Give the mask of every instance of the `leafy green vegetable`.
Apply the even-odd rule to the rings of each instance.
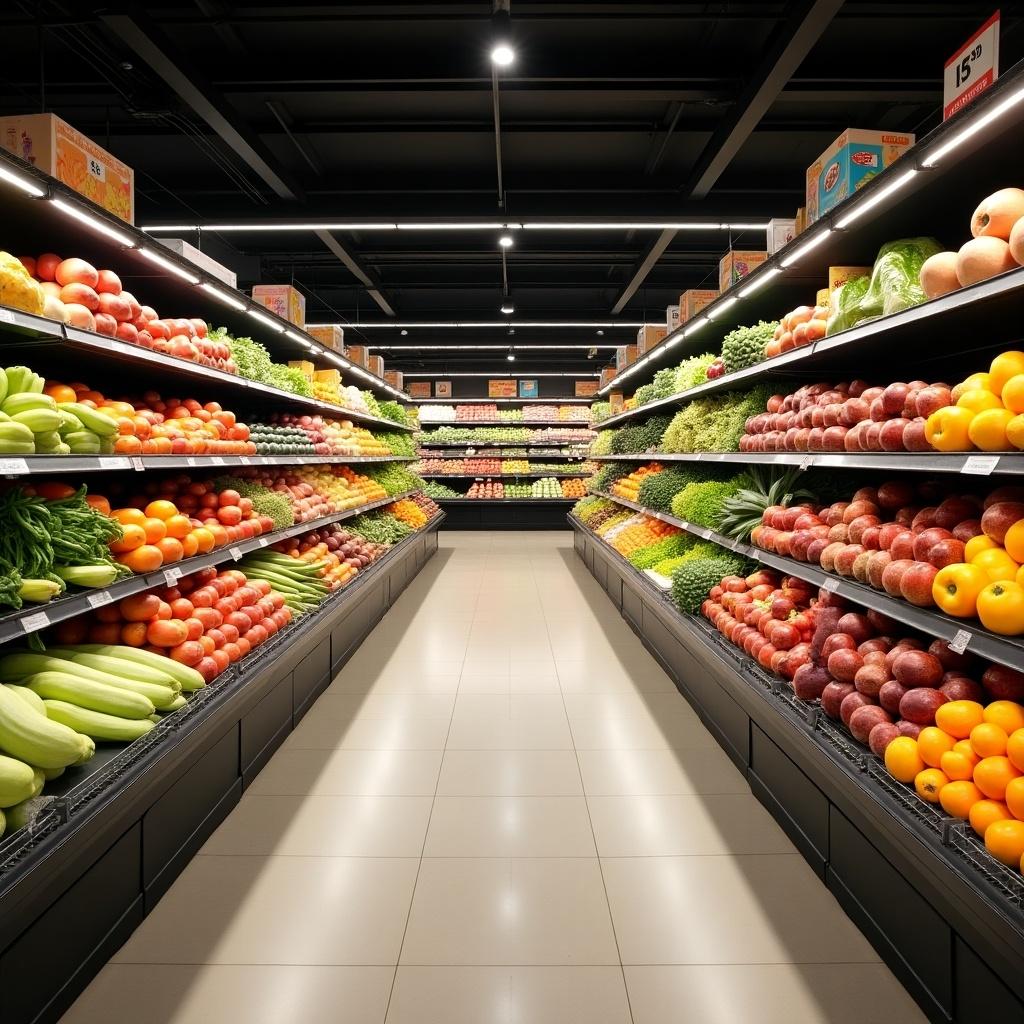
[[[722,346],[722,357],[726,372],[731,372],[751,366],[763,360],[765,356],[765,347],[772,338],[778,322],[759,321],[758,325],[737,328],[725,336]]]
[[[408,425],[408,417],[405,408],[397,402],[388,400],[378,402],[379,413],[381,417],[403,425]]]
[[[612,454],[640,454],[656,450],[672,418],[670,415],[655,415],[638,424],[632,423],[617,430],[612,443]]]
[[[739,573],[744,567],[745,561],[737,556],[732,556],[723,552],[715,557],[689,559],[672,571],[672,599],[681,611],[688,614],[696,614],[711,588],[718,584],[723,577]]]
[[[728,481],[705,481],[688,483],[671,501],[671,510],[673,515],[685,521],[717,530],[721,516],[724,502],[736,493],[739,487],[735,479]]]
[[[384,511],[375,511],[360,515],[351,520],[351,530],[374,543],[392,545],[415,531],[410,526]]]
[[[769,383],[763,383],[749,391],[714,395],[693,400],[677,413],[666,430],[661,445],[661,451],[668,453],[683,452],[721,452],[736,451],[748,418],[763,410],[768,399],[775,390]]]
[[[694,471],[673,466],[658,473],[647,475],[642,479],[638,492],[638,502],[646,507],[665,513],[670,513],[673,497],[695,478]]]
[[[634,567],[641,570],[654,567],[657,563],[671,557],[677,557],[682,555],[695,545],[695,539],[685,532],[681,531],[662,538],[658,541],[646,547],[638,549],[629,554],[627,558]]]

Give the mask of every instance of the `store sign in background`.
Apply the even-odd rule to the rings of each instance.
[[[996,11],[946,63],[944,73],[943,118],[947,119],[960,110],[993,84],[998,75],[999,40],[1000,36],[1000,12]]]
[[[410,397],[416,399],[427,398],[431,398],[431,390],[432,384],[428,381],[422,382],[410,382],[407,389]]]
[[[452,385],[451,381],[445,381],[439,380],[435,382],[435,397],[440,398],[452,398]]]
[[[586,380],[584,381],[576,381],[574,388],[575,397],[591,397],[596,395],[599,387],[599,382],[595,380]]]
[[[538,381],[535,379],[523,379],[519,381],[519,390],[518,394],[520,398],[535,398],[539,397],[539,392]]]
[[[492,379],[488,381],[488,397],[493,398],[513,398],[517,397],[517,381],[514,379]]]

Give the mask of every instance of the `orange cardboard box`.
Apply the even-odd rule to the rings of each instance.
[[[594,380],[578,380],[574,382],[574,391],[575,397],[592,397],[596,395],[598,390],[598,381]]]
[[[427,381],[415,381],[409,383],[407,391],[411,398],[418,399],[431,398],[431,382]]]
[[[254,302],[266,308],[301,329],[305,328],[305,297],[296,289],[289,285],[277,285],[262,284],[253,286],[252,297]]]
[[[601,371],[601,375],[599,384],[600,388],[606,387],[615,378],[617,371],[614,366],[606,366]]]
[[[134,224],[134,171],[54,114],[42,113],[0,118],[0,146],[65,184],[129,224]]]
[[[321,325],[307,328],[307,333],[315,340],[327,348],[340,353],[344,352],[344,329],[337,325]]]
[[[695,316],[704,308],[717,298],[719,294],[718,290],[706,289],[690,289],[680,295],[679,304],[679,324],[684,324]]]
[[[638,358],[637,345],[626,345],[619,347],[616,351],[616,370],[620,372],[634,362]]]
[[[368,352],[365,346],[349,346],[347,352],[348,359],[354,364],[360,366],[365,369],[368,369]]]
[[[404,376],[402,371],[392,370],[387,370],[384,374],[384,380],[393,387],[400,391],[404,391]]]
[[[758,266],[767,260],[769,254],[765,251],[755,251],[729,250],[721,260],[719,269],[720,291],[724,292],[748,275]]]
[[[379,377],[383,379],[384,372],[383,363],[383,357],[379,355],[371,355],[368,359],[368,369]]]
[[[637,356],[642,355],[649,351],[659,342],[667,336],[668,332],[667,326],[662,324],[647,324],[639,328],[637,335]]]

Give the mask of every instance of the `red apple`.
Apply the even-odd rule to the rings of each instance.
[[[902,527],[902,530],[892,541],[888,549],[893,558],[899,560],[914,560],[914,550],[915,534],[910,530]]]
[[[879,433],[879,442],[883,451],[894,452],[905,450],[904,438],[906,429],[910,424],[910,420],[901,417],[897,417],[884,422]]]
[[[909,384],[898,382],[886,387],[881,397],[881,403],[886,417],[892,417],[899,416],[904,408],[910,389]]]
[[[930,385],[917,392],[915,404],[915,415],[926,418],[940,409],[953,404],[950,389],[940,385]]]
[[[965,543],[974,537],[982,535],[981,523],[979,519],[969,519],[957,524],[952,530],[954,538]]]
[[[914,540],[913,547],[913,557],[920,562],[928,561],[932,547],[941,541],[952,539],[952,534],[949,530],[934,526],[926,529],[919,533]]]
[[[959,700],[969,700],[984,704],[986,700],[985,692],[981,684],[965,674],[957,672],[947,672],[944,676],[941,684],[938,688],[950,701]]]
[[[923,727],[934,724],[936,710],[949,699],[938,689],[922,687],[909,690],[900,701],[899,713],[900,717]]]
[[[888,681],[889,677],[883,664],[872,663],[874,664],[865,664],[855,673],[854,685],[858,692],[874,699],[878,698],[882,686]]]
[[[840,708],[844,698],[855,691],[851,683],[833,681],[826,686],[821,695],[821,706],[823,711],[828,717],[839,720],[840,716]]]
[[[830,674],[837,681],[843,683],[853,683],[858,672],[864,665],[864,657],[855,650],[843,648],[832,652],[827,659],[827,667]]]
[[[892,714],[898,714],[900,702],[905,693],[909,692],[907,688],[895,680],[889,678],[881,687],[878,694],[878,698],[880,705]]]
[[[904,429],[902,443],[905,450],[909,452],[928,452],[934,450],[926,435],[926,419],[916,418],[908,421]]]
[[[961,540],[951,537],[933,546],[928,557],[929,563],[939,569],[951,564],[961,563],[965,561],[965,544]]]
[[[843,548],[837,555],[835,559],[835,571],[841,575],[848,577],[852,577],[853,573],[853,565],[859,555],[866,550],[861,544],[846,544]]]
[[[997,700],[1012,700],[1020,703],[1024,702],[1024,673],[1004,665],[993,664],[982,675],[982,683],[990,695]]]
[[[945,671],[941,662],[936,656],[925,651],[912,649],[901,652],[892,662],[892,677],[909,689],[923,687],[932,688],[940,685]]]
[[[849,726],[849,722],[852,715],[857,709],[868,706],[874,706],[876,702],[871,698],[860,692],[855,690],[843,699],[840,706],[840,717],[844,725]]]
[[[877,706],[863,706],[854,710],[849,718],[848,727],[853,737],[859,742],[867,744],[869,735],[874,728],[880,724],[892,724],[892,719],[888,712]]]
[[[881,580],[883,589],[892,596],[901,597],[900,583],[905,572],[916,564],[912,559],[894,559],[883,570]]]
[[[888,744],[900,735],[898,725],[890,721],[880,721],[870,731],[867,742],[870,749],[877,757],[883,757]]]
[[[900,593],[905,600],[918,607],[932,607],[935,603],[932,592],[933,582],[939,570],[934,565],[923,562],[916,562],[903,573],[900,582]]]
[[[1002,545],[1009,529],[1017,522],[1024,518],[1024,503],[1013,501],[999,501],[986,507],[983,513],[981,521],[983,532],[998,545]]]

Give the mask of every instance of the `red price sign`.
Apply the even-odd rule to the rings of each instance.
[[[947,119],[960,110],[993,84],[998,76],[998,64],[1000,29],[1000,12],[996,11],[947,62],[944,69],[944,89],[943,118]]]

